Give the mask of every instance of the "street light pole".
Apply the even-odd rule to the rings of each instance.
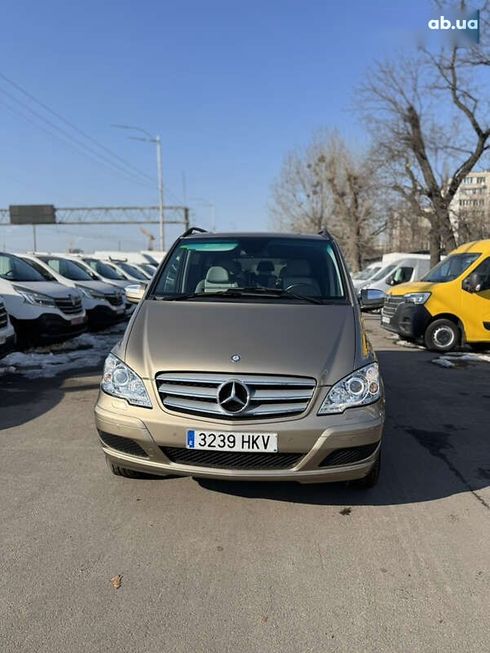
[[[164,253],[165,243],[165,236],[164,227],[165,223],[164,218],[164,193],[163,170],[163,162],[161,140],[159,135],[155,136],[151,135],[147,130],[135,126],[114,124],[113,126],[117,128],[135,131],[145,134],[145,138],[141,137],[131,136],[129,138],[146,142],[154,143],[156,146],[157,168],[158,193],[159,197],[159,238],[160,250]]]
[[[165,245],[164,222],[164,196],[163,175],[162,156],[162,152],[160,136],[158,134],[155,139],[157,154],[157,171],[158,177],[159,199],[159,212],[160,222],[159,227],[160,231],[159,235],[160,249],[164,253]]]

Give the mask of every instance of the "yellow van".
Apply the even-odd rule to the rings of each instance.
[[[433,268],[418,282],[401,284],[391,289],[385,300],[381,316],[382,326],[406,339],[422,341],[429,350],[447,352],[464,343],[472,344],[490,343],[490,240],[480,240],[460,246]]]

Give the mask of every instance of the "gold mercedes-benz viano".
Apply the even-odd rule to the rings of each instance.
[[[363,330],[360,308],[338,245],[329,234],[307,235],[254,233],[208,233],[194,227],[182,235],[174,244],[147,288],[128,288],[128,300],[139,303],[123,337],[106,360],[95,416],[101,444],[113,474],[129,477],[159,474],[242,480],[318,482],[354,480],[363,487],[373,486],[378,479],[384,411],[383,387],[375,355]],[[366,307],[378,300],[367,293],[363,296]]]

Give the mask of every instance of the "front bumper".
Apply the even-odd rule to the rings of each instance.
[[[15,348],[15,333],[5,337],[0,336],[0,359],[12,352]]]
[[[88,322],[90,327],[94,328],[98,328],[111,325],[127,318],[124,303],[121,306],[116,309],[109,306],[102,305],[98,305],[91,309],[87,309]]]
[[[365,407],[350,409],[341,415],[317,416],[314,411],[295,419],[286,419],[275,422],[268,421],[240,423],[206,421],[190,416],[178,416],[168,413],[157,406],[152,409],[129,407],[124,400],[116,399],[100,392],[95,411],[96,426],[101,436],[101,445],[108,460],[120,466],[152,474],[190,476],[219,479],[251,481],[297,481],[303,483],[346,481],[362,478],[370,472],[376,461],[381,441],[384,418],[384,405],[382,400]],[[172,462],[164,450],[170,448],[185,449],[187,429],[194,429],[222,431],[277,432],[279,453],[298,454],[294,464],[282,469],[259,469],[191,464]],[[367,454],[356,462],[345,464],[330,464],[326,459],[334,452],[347,449]]]
[[[73,315],[66,319],[57,314],[51,313],[46,313],[33,320],[21,320],[12,318],[12,322],[17,333],[21,339],[36,342],[47,343],[74,337],[86,331],[87,325],[87,317],[85,313],[81,315]]]
[[[382,310],[381,317],[381,323],[382,327],[403,337],[416,340],[424,335],[427,327],[431,321],[432,317],[428,310],[422,305],[404,301],[398,304],[394,310],[386,303]]]

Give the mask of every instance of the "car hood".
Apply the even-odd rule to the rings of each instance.
[[[140,305],[119,352],[124,352],[125,362],[143,378],[152,378],[160,371],[221,372],[232,374],[243,373],[313,376],[321,385],[330,385],[352,371],[356,350],[356,333],[354,311],[350,305],[279,304],[193,301],[171,302],[146,300]],[[236,353],[241,360],[235,364],[230,358]]]
[[[129,285],[134,285],[134,282],[131,281],[126,279],[122,280],[115,280],[104,278],[104,279],[103,283],[116,287],[123,289]]]
[[[400,284],[392,288],[387,294],[393,296],[399,296],[404,295],[409,293],[424,292],[430,292],[436,283],[419,281],[417,282],[412,282]]]
[[[13,285],[17,287],[22,288],[47,295],[53,298],[64,298],[72,296],[80,296],[79,291],[75,288],[66,286],[60,283],[49,281],[22,282],[12,282]]]

